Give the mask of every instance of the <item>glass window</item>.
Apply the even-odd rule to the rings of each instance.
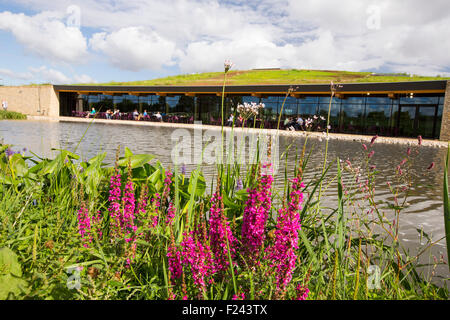
[[[421,135],[422,137],[429,138],[434,138],[435,132],[434,134],[435,126],[435,119],[436,107],[426,106],[422,106],[418,108],[417,121],[416,128],[417,126],[417,135]]]
[[[322,96],[320,97],[319,98],[319,103],[324,104],[329,104],[330,100],[330,96]],[[333,97],[332,102],[335,103],[340,103],[341,101],[341,99],[336,97]]]
[[[305,96],[307,97],[299,98],[299,103],[303,104],[304,103],[308,103],[317,104],[318,102],[319,97],[317,96]]]
[[[369,96],[367,97],[366,98],[366,103],[369,104],[382,104],[389,105],[392,103],[392,99],[388,97],[381,97],[373,96]]]
[[[365,105],[363,103],[359,104],[354,104],[346,103],[342,105],[341,114],[340,129],[342,132],[353,133],[361,133],[363,130],[363,118]]]
[[[438,104],[439,102],[439,96],[425,97],[421,97],[413,96],[411,99],[408,95],[407,97],[400,97],[400,103],[403,104]]]
[[[388,105],[366,104],[365,129],[365,134],[391,135],[391,120],[392,105]]]
[[[261,99],[261,103],[264,103],[265,105],[263,112],[264,119],[267,121],[276,121],[278,116],[278,110],[279,106],[278,105],[279,97],[277,96],[269,96]]]
[[[337,132],[339,128],[340,105],[340,103],[336,103],[332,102],[331,106],[331,108],[329,103],[323,103],[319,104],[319,115],[324,117],[326,118],[328,117],[329,107],[330,109],[330,120],[331,132]]]
[[[299,114],[303,117],[305,118],[312,117],[317,114],[317,104],[312,104],[300,103],[298,109]]]
[[[282,120],[283,120],[287,117],[297,116],[297,104],[285,104],[283,108]]]
[[[165,113],[167,114],[171,114],[177,112],[177,106],[179,102],[180,96],[176,96],[172,97],[166,97],[166,109]]]
[[[177,104],[175,107],[175,111],[181,115],[186,115],[187,113],[191,113],[194,111],[195,103],[195,99],[196,98],[187,96],[181,95],[183,96],[179,96],[179,99]]]
[[[258,103],[260,102],[260,98],[259,97],[249,96],[242,96],[242,104],[243,102],[250,103]]]

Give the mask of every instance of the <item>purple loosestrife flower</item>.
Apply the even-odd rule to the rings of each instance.
[[[182,261],[183,265],[190,267],[191,273],[195,286],[203,293],[206,289],[206,284],[205,279],[209,277],[215,273],[215,268],[212,251],[207,241],[203,242],[196,237],[195,233],[191,231],[189,234],[184,233],[184,238],[181,244],[182,250]]]
[[[151,204],[153,205],[154,210],[154,214],[151,219],[152,223],[151,227],[154,228],[158,225],[158,213],[161,206],[161,197],[159,193],[155,193],[151,200]]]
[[[135,213],[135,200],[134,189],[133,184],[131,179],[131,175],[129,175],[128,180],[126,184],[124,189],[124,193],[122,199],[123,207],[122,226],[126,233],[125,241],[130,242],[134,240],[134,234],[137,229],[134,222],[135,218],[134,211]]]
[[[242,232],[242,253],[249,267],[253,267],[259,264],[259,255],[265,239],[266,223],[271,206],[271,190],[273,179],[272,175],[262,174],[259,178],[256,187],[248,190],[249,195],[243,215]],[[271,166],[271,163],[262,167]]]
[[[82,242],[84,247],[88,248],[90,243],[92,242],[91,227],[91,220],[89,214],[89,212],[84,202],[82,202],[80,209],[79,208],[77,216],[78,218],[78,225],[79,233],[81,236]]]
[[[232,298],[232,300],[245,300],[245,293],[240,293],[242,294],[237,293],[239,294],[234,294]]]
[[[232,260],[234,259],[235,253],[236,240],[233,235],[223,209],[222,197],[219,194],[219,187],[211,200],[210,217],[209,222],[210,226],[209,235],[211,248],[215,258],[215,264],[217,267],[218,271],[224,271],[228,269],[229,265],[229,261],[227,245],[227,238],[228,240],[228,245]]]
[[[375,152],[373,150],[368,154],[368,158],[371,158],[373,156]]]
[[[140,216],[145,215],[148,202],[148,186],[146,185],[144,185],[141,190],[141,193],[139,201],[137,210],[136,212],[137,216]]]
[[[116,167],[116,172],[112,177],[111,175],[110,183],[109,196],[108,200],[110,203],[108,210],[110,215],[111,221],[111,234],[113,238],[118,237],[122,234],[121,211],[121,206],[120,202],[122,193],[121,188],[121,176],[118,169]]]
[[[172,242],[169,246],[167,250],[168,264],[168,266],[171,276],[172,283],[174,284],[176,279],[180,278],[182,274],[182,268],[181,253],[175,245],[175,244],[172,238]]]
[[[296,300],[306,300],[308,296],[309,292],[309,289],[307,287],[300,284],[298,284],[296,288],[296,291],[297,295]]]
[[[277,288],[278,291],[284,291],[286,287],[292,279],[292,273],[295,267],[297,256],[295,252],[298,248],[298,233],[301,228],[300,217],[301,204],[303,201],[303,194],[301,190],[305,186],[301,181],[300,175],[292,180],[292,190],[290,194],[290,201],[287,208],[283,207],[279,211],[275,233],[275,237],[274,244],[270,246],[266,249],[271,266],[275,268]]]
[[[176,210],[172,202],[170,202],[168,208],[166,220],[166,224],[171,225],[175,216]]]

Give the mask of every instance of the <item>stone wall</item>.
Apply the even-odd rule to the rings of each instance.
[[[8,111],[16,111],[27,115],[34,116],[57,117],[59,116],[59,102],[58,93],[56,93],[52,85],[43,85],[41,86],[0,86],[0,102],[6,100],[8,104]]]
[[[445,96],[444,106],[442,120],[440,136],[440,140],[443,141],[449,141],[450,139],[450,81],[447,81]]]

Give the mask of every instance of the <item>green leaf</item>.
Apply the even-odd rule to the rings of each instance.
[[[195,195],[200,197],[201,196],[205,193],[206,189],[206,183],[203,174],[197,170],[193,170],[195,171],[192,171],[190,181],[189,180],[188,193],[190,194],[194,193],[194,188],[195,190]]]
[[[11,295],[16,296],[25,291],[27,284],[26,280],[21,279],[22,275],[21,265],[18,261],[17,255],[10,249],[6,247],[0,249],[0,300],[4,300],[11,297]]]
[[[154,159],[155,157],[154,155],[146,154],[141,154],[139,155],[132,155],[128,157],[123,158],[118,161],[118,165],[121,166],[127,166],[129,161],[130,159],[131,161],[131,168],[133,169],[139,167],[140,167]]]

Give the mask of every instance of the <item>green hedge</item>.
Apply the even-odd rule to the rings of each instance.
[[[11,119],[22,120],[27,119],[27,116],[21,113],[17,112],[0,110],[0,120]]]

